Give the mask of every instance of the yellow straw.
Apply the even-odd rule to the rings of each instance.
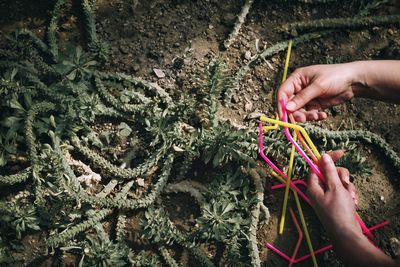
[[[284,70],[282,78],[282,83],[286,80],[288,71],[289,63],[291,54],[292,46],[292,41],[291,39],[288,43],[287,53],[286,56]],[[265,130],[274,130],[278,128],[278,125],[276,124],[272,126],[266,126],[262,128]],[[279,116],[277,112],[276,115],[276,120],[279,120]]]
[[[288,43],[287,53],[286,56],[284,70],[282,79],[282,83],[286,80],[288,71],[289,63],[291,54],[292,46],[292,41],[291,39]]]
[[[264,125],[263,130],[274,130],[278,128],[280,126],[277,124],[275,124],[271,126],[265,126]],[[276,115],[276,120],[279,120],[279,116],[277,112]]]
[[[293,166],[294,162],[295,148],[293,144],[291,150],[289,164],[287,172],[287,177],[285,189],[281,216],[279,228],[279,234],[283,234],[284,228],[285,219],[286,215],[288,199],[289,191],[291,181]],[[298,134],[294,133],[294,139],[296,142],[297,138],[297,135]]]
[[[278,120],[273,119],[262,116],[261,115],[260,120],[263,122],[267,122],[273,124],[277,124],[281,126],[293,129],[299,131],[303,136],[306,140],[307,143],[310,147],[318,159],[321,157],[320,153],[319,153],[314,144],[311,140],[309,136],[303,127],[290,123],[285,122]],[[263,128],[264,129],[265,125]]]
[[[302,209],[297,192],[293,192],[297,208],[298,208],[299,215],[303,229],[303,230],[308,248],[309,248],[310,253],[313,264],[314,267],[318,267],[318,264],[315,255],[314,250],[312,245],[311,240],[306,223],[304,217],[304,215]]]
[[[287,207],[289,188],[291,180],[292,168],[293,167],[294,151],[295,148],[292,144],[292,150],[290,156],[289,166],[287,175],[288,179],[286,180],[286,184],[282,208],[281,217],[279,228],[279,234],[282,234],[284,230],[284,226]],[[290,58],[292,45],[292,41],[291,39],[288,43],[288,47],[285,62],[282,80],[282,83],[286,80],[287,76]],[[277,128],[278,124],[273,125]]]

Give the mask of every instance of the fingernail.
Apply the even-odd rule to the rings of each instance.
[[[286,106],[286,110],[287,109],[291,111],[294,111],[296,107],[296,103],[292,101],[289,101]]]
[[[356,193],[353,191],[350,192],[351,197],[355,200],[356,198]]]
[[[354,200],[355,205],[358,206],[359,202],[357,198]]]
[[[328,164],[332,163],[332,159],[328,154],[324,154],[323,156],[322,154],[322,161],[327,164]]]
[[[343,182],[347,185],[351,184],[350,183],[350,177],[349,176],[345,176],[344,178],[343,176]]]

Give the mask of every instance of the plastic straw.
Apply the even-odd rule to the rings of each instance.
[[[283,234],[285,221],[287,208],[288,199],[290,184],[292,176],[294,160],[295,150],[294,146],[292,144],[292,147],[290,155],[289,164],[288,168],[287,173],[286,187],[285,188],[283,202],[281,216],[279,228],[279,234]],[[296,133],[294,137],[296,140],[296,135],[297,137]]]
[[[284,70],[282,79],[282,83],[286,80],[288,71],[289,63],[291,54],[292,46],[292,40],[289,40],[288,45],[286,57],[285,62]]]
[[[312,261],[314,267],[317,267],[318,265],[315,255],[314,250],[312,245],[310,236],[308,230],[307,225],[305,221],[301,205],[297,193],[294,193],[295,202],[298,209],[300,220],[303,228],[303,232],[305,237],[308,248],[309,249]]]
[[[292,144],[296,149],[298,152],[305,160],[311,168],[318,176],[323,182],[324,178],[318,167],[307,155],[300,147],[294,139],[290,133],[288,128],[286,127],[284,127],[284,132],[287,138]],[[283,116],[283,121],[287,123],[288,121],[287,113],[286,109],[285,102],[286,101],[282,100],[281,105]]]
[[[292,209],[293,208],[289,208],[289,211],[296,228],[296,229],[298,233],[298,239],[296,243],[296,245],[291,257],[292,261],[289,263],[288,267],[291,267],[293,264],[295,260],[299,249],[303,238],[303,232],[302,232],[297,219]]]
[[[286,260],[290,262],[292,261],[292,259],[284,253],[282,252],[271,244],[272,243],[267,243],[265,244],[266,248],[267,248],[273,251]]]
[[[300,132],[303,136],[311,149],[317,157],[318,158],[320,158],[321,157],[315,146],[307,133],[304,128],[299,125],[292,124],[287,122],[282,122],[284,121],[277,120],[270,118],[264,117],[266,116],[262,116],[258,119],[263,122],[267,122],[273,124],[277,124],[281,126],[291,128]],[[266,127],[268,126],[263,126]]]
[[[281,182],[285,184],[286,184],[287,177],[264,153],[263,138],[263,132],[262,134],[263,129],[262,124],[263,123],[259,122],[259,151],[260,155],[265,162],[274,170],[271,174],[273,176]],[[299,194],[307,203],[311,205],[311,203],[307,196],[299,189],[298,189],[296,185],[291,182],[290,185],[291,189]]]
[[[311,202],[307,196],[296,186],[297,182],[296,184],[297,181],[295,181],[290,183],[290,187],[292,191],[298,193],[298,194],[305,202],[311,206]],[[282,188],[286,186],[286,181],[280,176],[276,173],[277,172],[272,171],[269,173],[275,178],[282,183]],[[278,186],[280,186],[279,184]]]
[[[263,129],[266,130],[275,130],[280,126],[277,124],[275,124],[271,126],[264,126]],[[277,112],[276,116],[276,120],[279,120],[279,116]]]
[[[296,185],[298,185],[296,184],[303,185],[305,187],[307,187],[307,183],[303,180],[296,180],[291,182]],[[286,186],[286,184],[279,184],[271,186],[272,191],[273,190],[283,188],[287,187]]]
[[[296,130],[296,133],[298,138],[300,142],[307,152],[314,162],[316,165],[318,161],[318,159],[307,144],[300,132]],[[288,114],[290,120],[292,124],[296,124],[296,122],[293,116],[294,115],[290,113],[289,116]]]

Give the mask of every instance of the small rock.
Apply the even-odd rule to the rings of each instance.
[[[252,109],[253,111],[253,103],[249,100],[246,98],[246,103],[244,107],[244,110],[247,112],[251,111]]]
[[[125,45],[124,46],[123,44],[119,46],[119,48],[120,52],[124,54],[128,54],[129,50],[129,47]]]
[[[247,60],[250,60],[252,56],[250,51],[246,51],[244,54],[244,58]]]
[[[137,185],[143,187],[145,186],[144,179],[142,178],[138,178],[136,181]]]
[[[158,78],[165,78],[165,74],[161,69],[153,68],[153,71]]]
[[[400,242],[397,238],[393,237],[391,238],[390,239],[390,245],[394,255],[396,257],[400,256]]]
[[[135,72],[139,71],[140,67],[140,65],[138,64],[133,64],[132,68],[134,72]]]
[[[249,114],[245,117],[246,120],[250,120],[257,119],[262,116],[266,116],[265,115],[259,112],[253,112]]]
[[[292,29],[290,32],[290,35],[294,37],[297,37],[298,35],[298,33],[296,29]]]
[[[384,196],[381,195],[380,198],[380,200],[384,202],[385,200]]]
[[[257,95],[253,95],[252,99],[255,101],[258,101],[259,100],[259,96]]]

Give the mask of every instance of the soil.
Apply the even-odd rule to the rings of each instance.
[[[319,4],[306,4],[295,1],[255,1],[237,38],[228,50],[223,50],[221,45],[231,31],[237,15],[245,1],[227,1],[206,0],[196,1],[174,0],[125,1],[119,0],[99,0],[97,17],[98,31],[101,38],[111,45],[111,61],[107,69],[132,74],[157,83],[169,92],[178,94],[183,91],[196,94],[196,80],[204,76],[204,68],[216,55],[224,60],[228,71],[233,73],[248,60],[243,56],[250,51],[252,56],[257,53],[256,42],[260,49],[267,48],[279,41],[290,39],[289,35],[281,31],[281,25],[288,22],[331,17],[352,17],[360,11],[356,5],[339,3]],[[300,66],[374,59],[400,59],[400,29],[393,25],[353,31],[346,30],[294,47],[289,72]],[[387,219],[391,221],[390,225],[375,231],[377,244],[388,254],[392,256],[396,253],[388,240],[400,236],[400,186],[398,174],[376,148],[364,145],[364,154],[372,168],[372,175],[365,177],[355,177],[355,184],[360,198],[359,213],[367,225],[371,226]],[[244,121],[245,116],[253,112],[260,112],[272,117],[275,112],[274,96],[281,79],[285,53],[279,53],[258,66],[243,78],[239,91],[233,97],[234,107],[221,107],[221,115],[237,124],[255,127],[254,122]],[[400,149],[400,140],[397,135],[400,130],[400,106],[364,99],[357,99],[328,111],[329,117],[325,122],[316,123],[328,129],[363,129],[379,134],[399,153]],[[292,221],[288,218],[283,237],[277,234],[278,219],[280,215],[282,190],[272,191],[269,186],[276,183],[266,176],[265,189],[265,202],[271,213],[270,222],[259,230],[258,238],[263,266],[287,266],[286,262],[263,246],[267,241],[290,254],[296,241],[296,233]],[[4,1],[0,6],[0,33],[4,34],[18,27],[23,26],[40,33],[44,28],[49,8],[47,0],[38,5],[25,1]],[[193,217],[199,215],[198,207],[189,206],[188,196],[178,197],[172,194],[166,196],[167,210],[174,215],[172,219],[183,229],[193,223]],[[311,208],[303,204],[314,247],[318,248],[330,243]],[[318,257],[320,266],[342,266],[332,250]],[[399,13],[400,7],[393,4],[372,11],[373,15]],[[165,78],[158,78],[152,69],[161,69],[165,74]],[[307,249],[303,243],[299,255],[307,254]],[[65,24],[74,22],[73,17],[66,17]],[[311,266],[310,260],[295,266]],[[136,225],[139,220],[134,218],[131,225]]]

